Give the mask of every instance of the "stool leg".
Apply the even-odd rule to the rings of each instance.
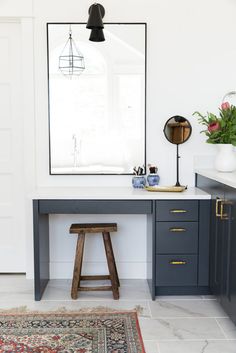
[[[107,259],[108,267],[110,275],[112,288],[113,296],[114,299],[119,299],[119,291],[118,287],[119,285],[117,279],[117,274],[116,267],[114,259],[114,255],[112,250],[112,246],[110,238],[110,233],[108,232],[103,232],[103,238],[105,249]]]
[[[110,249],[111,254],[113,261],[115,269],[116,281],[119,288],[120,286],[120,284],[117,270],[116,263],[113,250],[112,244],[111,240],[110,233],[106,233],[108,234],[108,239],[107,239]]]
[[[83,253],[84,248],[85,234],[83,233],[79,233],[78,236],[76,251],[74,266],[73,277],[71,291],[71,298],[73,299],[77,299],[78,297],[78,288],[80,283],[80,279],[82,267]]]

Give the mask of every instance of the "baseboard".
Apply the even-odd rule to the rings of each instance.
[[[161,287],[156,287],[155,293],[156,291],[156,296],[161,295],[206,295],[210,294],[210,290],[209,287],[205,286],[197,287],[199,286],[178,286],[180,287],[172,286],[166,286]]]

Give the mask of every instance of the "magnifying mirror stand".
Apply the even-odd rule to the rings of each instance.
[[[192,129],[190,122],[185,118],[181,116],[177,115],[173,116],[166,121],[163,132],[167,140],[171,143],[176,145],[176,182],[175,186],[178,187],[182,186],[179,181],[179,161],[180,157],[179,152],[179,146],[187,141],[191,135]]]
[[[180,157],[179,152],[179,146],[177,143],[176,148],[176,182],[175,186],[181,186],[179,180],[179,161]]]

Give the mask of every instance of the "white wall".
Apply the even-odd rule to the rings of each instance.
[[[181,183],[190,185],[194,184],[193,162],[195,155],[210,155],[215,153],[215,147],[204,143],[205,137],[199,134],[201,128],[192,114],[196,110],[203,112],[207,110],[216,112],[223,96],[226,92],[236,89],[236,23],[235,19],[236,7],[236,0],[178,0],[128,0],[124,2],[115,0],[103,0],[102,3],[106,9],[105,22],[147,22],[148,34],[147,52],[148,58],[147,97],[147,161],[158,165],[162,184],[173,184],[175,180],[175,147],[167,142],[163,135],[163,127],[166,120],[173,115],[180,114],[189,119],[193,127],[192,137],[186,144],[180,147],[181,159]],[[107,185],[111,186],[132,184],[130,176],[49,176],[48,163],[47,77],[46,68],[46,21],[86,22],[88,8],[92,2],[87,0],[70,0],[66,2],[55,0],[44,0],[24,1],[23,10],[19,8],[18,0],[0,1],[0,13],[7,16],[29,16],[31,12],[34,17],[35,93],[35,131],[29,131],[35,138],[35,164],[36,186],[74,186]],[[141,264],[145,254],[145,246],[132,250],[131,240],[134,232],[141,245],[145,240],[145,216],[140,217],[141,225],[137,224],[137,219],[121,216],[114,216],[112,220],[117,221],[121,229],[119,235],[121,240],[127,235],[127,244],[118,249],[121,254],[128,246],[137,256],[133,259],[138,269],[135,275],[129,263],[129,255],[122,257],[122,269],[127,268],[122,273],[123,277],[142,277],[146,266]],[[75,216],[52,216],[50,227],[54,249],[52,255],[53,262],[52,267],[53,274],[60,277],[64,260],[67,264],[73,257],[73,247],[69,240],[66,259],[64,250],[65,246],[63,235]],[[32,273],[32,258],[29,257],[28,274]],[[28,158],[25,165],[26,169],[34,162]],[[71,268],[69,264],[65,276],[69,275]],[[120,247],[115,239],[115,251]],[[98,255],[97,262],[102,259]],[[32,233],[28,237],[32,240]]]
[[[16,17],[32,17],[33,9],[33,1],[31,0],[19,0],[21,1],[15,0],[0,0],[0,3],[1,17],[9,17],[7,18]]]
[[[228,91],[235,88],[236,70],[236,47],[235,43],[236,26],[234,15],[236,8],[236,0],[203,0],[197,1],[181,0],[177,2],[169,0],[162,1],[158,0],[127,0],[122,7],[122,2],[113,0],[106,0],[102,2],[106,10],[105,21],[109,22],[116,21],[146,21],[148,25],[148,66],[147,89],[147,161],[158,164],[162,184],[172,184],[175,180],[175,147],[166,141],[162,132],[165,121],[172,115],[179,114],[189,118],[193,126],[193,134],[190,140],[184,145],[180,147],[181,159],[181,180],[183,184],[193,185],[194,181],[193,171],[193,154],[213,154],[216,147],[204,144],[205,137],[198,134],[201,129],[192,113],[198,109],[203,112],[207,110],[216,111],[224,94]],[[98,177],[81,176],[77,177],[49,176],[48,171],[48,137],[47,108],[46,53],[45,25],[47,21],[87,21],[87,9],[92,2],[87,0],[79,1],[70,1],[66,4],[55,0],[35,1],[35,28],[36,98],[37,171],[38,185],[97,185]],[[131,178],[126,176],[99,177],[99,183],[103,185],[130,185]]]

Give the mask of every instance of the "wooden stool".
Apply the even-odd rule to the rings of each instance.
[[[107,291],[111,290],[113,293],[113,298],[117,300],[119,297],[119,290],[118,288],[120,285],[116,265],[113,250],[110,236],[110,232],[114,232],[117,231],[117,223],[92,223],[90,224],[72,224],[70,228],[70,233],[77,233],[78,237],[76,251],[72,284],[71,291],[71,295],[72,299],[77,299],[78,295],[78,291]],[[83,255],[85,236],[86,233],[92,234],[93,233],[102,233],[106,255],[109,272],[109,275],[103,275],[81,276],[82,265]],[[80,280],[102,280],[107,279],[111,281],[111,286],[100,286],[90,287],[80,286]]]

